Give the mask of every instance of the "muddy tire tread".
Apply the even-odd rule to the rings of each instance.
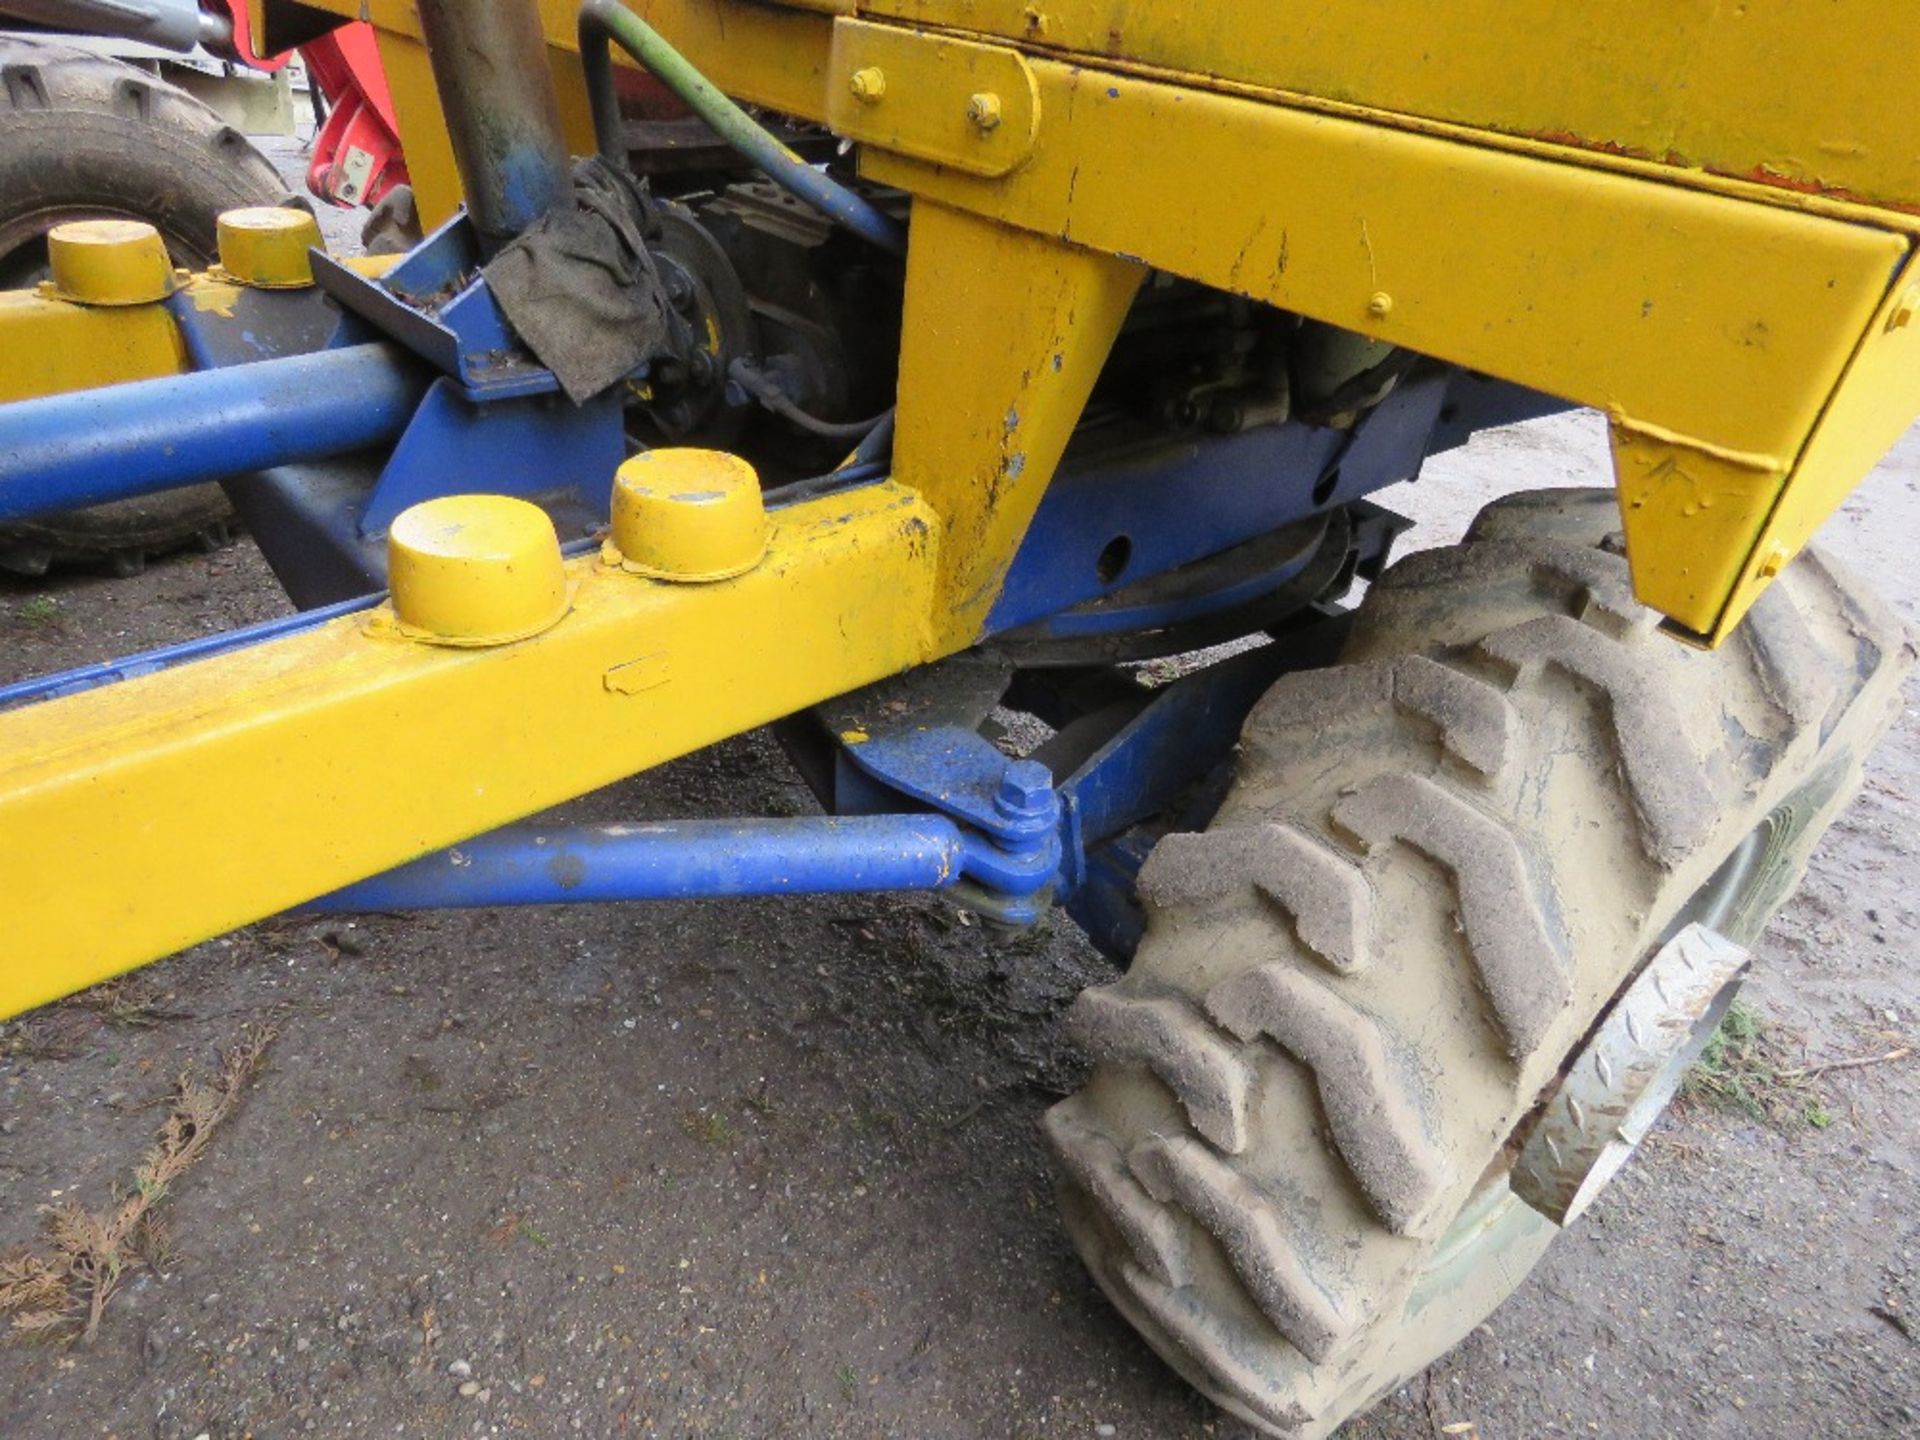
[[[1321,1436],[1366,1394],[1376,1319],[1398,1315],[1432,1243],[1543,1083],[1628,973],[1591,936],[1651,932],[1726,844],[1739,815],[1826,759],[1820,745],[1842,724],[1867,739],[1884,720],[1861,693],[1887,693],[1905,632],[1846,572],[1820,559],[1794,566],[1772,590],[1760,622],[1714,655],[1683,650],[1632,599],[1610,493],[1555,491],[1515,495],[1486,508],[1463,546],[1404,559],[1384,575],[1360,613],[1349,665],[1284,677],[1254,709],[1242,737],[1241,775],[1213,829],[1163,840],[1140,875],[1149,931],[1130,975],[1077,1001],[1073,1023],[1101,1063],[1091,1084],[1048,1119],[1075,1238],[1097,1279],[1163,1355],[1233,1412],[1278,1435]],[[1570,837],[1544,824],[1547,789],[1579,784],[1614,798]],[[1770,767],[1758,779],[1700,718],[1700,694],[1740,715]],[[1561,892],[1604,856],[1625,899],[1600,922]],[[1394,945],[1417,933],[1438,949],[1415,978]],[[1839,620],[1859,641],[1854,655],[1820,642]],[[1576,746],[1543,733],[1541,716],[1582,728]]]

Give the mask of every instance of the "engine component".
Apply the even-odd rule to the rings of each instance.
[[[651,426],[648,438],[677,444],[696,443],[709,448],[726,448],[737,442],[749,416],[743,408],[726,402],[726,374],[732,362],[759,354],[758,330],[743,282],[712,233],[685,207],[670,203],[657,207],[658,233],[649,243],[670,303],[690,338],[678,357],[661,362],[631,387],[639,409]]]

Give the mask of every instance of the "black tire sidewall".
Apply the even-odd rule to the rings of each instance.
[[[8,252],[62,220],[90,215],[136,218],[156,225],[183,264],[207,263],[217,254],[217,217],[228,208],[275,203],[286,191],[268,159],[204,105],[146,72],[67,47],[11,42],[0,48],[10,66],[29,64],[38,71],[46,106],[3,101],[0,111],[0,267]]]

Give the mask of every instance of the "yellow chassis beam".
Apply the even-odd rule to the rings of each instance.
[[[159,304],[106,308],[76,304],[34,291],[0,292],[0,404],[122,382],[182,373],[187,369],[186,350],[170,314]]]
[[[384,609],[169,671],[0,715],[0,874],[6,878],[5,951],[0,960],[0,1018],[925,660],[940,521],[911,490],[883,485],[774,513],[766,559],[740,578],[709,585],[667,585],[588,558],[570,564],[571,611],[537,638],[492,648],[450,649],[403,638]]]

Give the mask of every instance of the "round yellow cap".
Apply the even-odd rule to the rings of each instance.
[[[623,463],[616,474],[612,505],[612,546],[623,568],[656,578],[684,582],[709,582],[734,577],[754,568],[766,554],[768,527],[756,470],[746,461],[727,452],[671,447],[643,453]]]
[[[226,277],[250,287],[270,289],[303,288],[314,284],[309,252],[324,245],[315,217],[299,209],[274,207],[249,207],[226,211],[218,217],[219,267]]]
[[[463,646],[505,644],[543,631],[559,621],[569,608],[568,586],[557,535],[547,513],[525,500],[495,494],[439,497],[407,508],[392,523],[388,538],[389,579],[394,613],[403,631],[435,643]]]
[[[167,298],[177,288],[178,278],[158,229],[144,222],[120,219],[73,221],[55,226],[47,236],[54,294],[63,299],[94,306],[123,306],[150,303]]]

